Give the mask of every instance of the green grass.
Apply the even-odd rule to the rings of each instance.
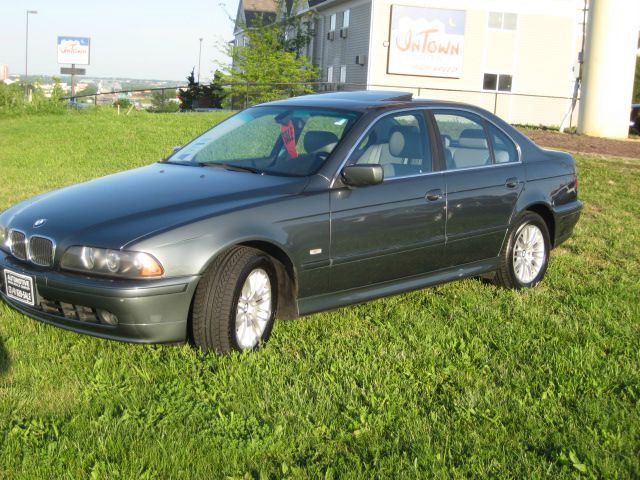
[[[579,157],[580,191],[586,209],[572,239],[553,252],[546,280],[533,291],[508,291],[471,279],[278,324],[269,343],[260,353],[220,357],[204,354],[188,346],[132,346],[74,334],[34,321],[0,303],[0,478],[340,478],[559,477],[640,478],[640,162]],[[154,161],[221,118],[219,114],[133,114],[119,117],[109,112],[86,112],[70,115],[0,119],[0,210],[24,198],[53,188]]]

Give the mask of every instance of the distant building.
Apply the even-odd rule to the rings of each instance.
[[[307,54],[322,73],[320,80],[332,84],[332,89],[390,89],[410,91],[422,97],[460,101],[475,104],[495,112],[512,123],[559,125],[568,109],[579,67],[578,58],[582,43],[584,0],[430,0],[311,0],[298,4],[298,12],[312,11],[315,15],[314,36]],[[275,2],[241,0],[237,18],[245,19],[259,8],[275,12],[271,7]],[[242,20],[236,23],[236,46],[242,43]]]
[[[6,64],[0,64],[0,81],[5,81],[9,79],[9,66]]]
[[[273,23],[276,19],[277,15],[277,4],[276,0],[240,0],[236,17],[234,32],[234,46],[247,46],[247,38],[244,34],[246,28],[250,28],[261,24],[266,25]]]

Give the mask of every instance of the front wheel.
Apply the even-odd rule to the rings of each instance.
[[[195,293],[192,317],[192,331],[195,344],[206,351],[212,350],[221,354],[227,354],[234,350],[252,350],[257,348],[269,338],[273,325],[275,315],[277,294],[277,279],[274,266],[269,257],[259,250],[243,247],[234,247],[217,258],[205,273]]]
[[[499,266],[495,276],[496,283],[507,288],[531,288],[541,281],[545,274],[548,264],[550,249],[550,242],[548,229],[546,223],[537,213],[527,212],[516,221],[509,234],[506,245],[500,255]]]

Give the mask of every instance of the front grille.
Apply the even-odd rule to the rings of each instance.
[[[11,230],[9,233],[9,238],[11,247],[11,251],[12,255],[21,260],[27,260],[27,252],[26,239],[25,234],[19,231],[15,230]]]
[[[53,255],[54,253],[53,242],[49,239],[37,236],[32,236],[29,241],[29,258],[34,264],[47,267],[53,265]]]

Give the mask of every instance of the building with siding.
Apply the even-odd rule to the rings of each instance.
[[[569,109],[580,65],[578,60],[582,47],[585,0],[406,0],[310,0],[298,4],[298,12],[311,10],[315,15],[314,37],[307,53],[323,74],[320,80],[330,83],[332,89],[403,89],[422,97],[461,101],[481,106],[496,113],[511,123],[560,125]],[[571,119],[575,126],[578,104]]]
[[[251,28],[252,26],[267,25],[275,21],[277,16],[277,4],[276,0],[240,0],[239,3],[235,21],[234,36],[234,44],[237,46],[245,46],[248,40],[244,34],[246,28]]]

